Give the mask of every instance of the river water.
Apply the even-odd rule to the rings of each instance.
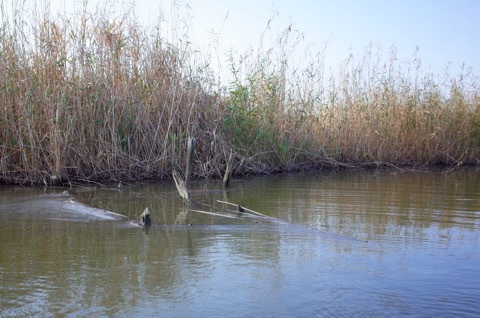
[[[234,181],[228,191],[223,191],[219,182],[193,181],[192,196],[199,204],[189,210],[185,208],[171,181],[107,187],[41,188],[0,187],[0,317],[94,317],[204,317],[312,317],[316,316],[353,317],[392,316],[447,317],[451,316],[476,317],[480,314],[480,169],[463,169],[447,173],[435,172],[364,171],[273,176]],[[150,210],[153,224],[148,230],[131,223],[146,207]],[[272,217],[249,217],[231,210],[236,208],[216,201],[228,201]],[[108,211],[128,216],[123,218]]]

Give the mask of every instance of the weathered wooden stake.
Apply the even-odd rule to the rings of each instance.
[[[229,157],[227,164],[227,165],[223,180],[223,186],[226,187],[229,185],[231,179],[231,175],[233,170],[233,153],[231,150]]]
[[[186,170],[185,175],[185,184],[187,187],[190,179],[193,163],[193,156],[196,142],[195,138],[188,137],[187,152]]]
[[[183,198],[186,205],[191,205],[194,203],[189,194],[188,189],[188,183],[190,178],[193,162],[193,156],[195,145],[195,139],[190,137],[189,137],[188,141],[187,150],[187,156],[185,176],[185,182],[181,177],[175,169],[172,174],[178,191],[181,197]]]

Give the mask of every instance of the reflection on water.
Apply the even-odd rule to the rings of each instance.
[[[434,316],[475,316],[480,312],[479,241],[480,215],[480,171],[469,169],[446,174],[418,172],[350,172],[272,177],[235,181],[229,191],[222,191],[218,182],[194,182],[194,199],[221,208],[217,200],[226,200],[289,222],[285,224],[267,222],[259,223],[188,212],[179,198],[172,182],[133,185],[122,188],[98,188],[66,189],[75,197],[73,209],[69,196],[60,195],[65,189],[0,188],[0,317],[36,316],[207,316],[378,316],[407,315]],[[153,225],[148,231],[131,225],[126,219],[105,220],[100,217],[106,210],[126,215],[132,221],[148,206],[152,214]]]

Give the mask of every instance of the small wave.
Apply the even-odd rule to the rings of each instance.
[[[121,220],[127,218],[120,214],[109,211],[88,206],[77,201],[69,193],[59,193],[57,194],[44,194],[36,195],[16,196],[7,201],[2,203],[2,210],[11,213],[32,214],[42,218],[69,221],[113,220]]]

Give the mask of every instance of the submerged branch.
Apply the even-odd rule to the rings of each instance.
[[[175,169],[172,174],[177,189],[181,197],[183,198],[186,205],[189,205],[193,203],[193,201],[190,196],[187,186],[185,182],[177,172]]]

